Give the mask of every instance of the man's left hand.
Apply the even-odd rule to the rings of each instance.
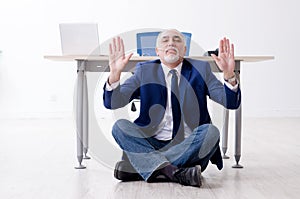
[[[216,63],[219,68],[223,71],[224,75],[224,79],[228,79],[233,77],[234,75],[235,64],[234,55],[234,45],[232,44],[230,44],[229,39],[228,39],[224,37],[224,39],[220,40],[219,45],[219,52],[218,56],[211,54],[212,57]]]

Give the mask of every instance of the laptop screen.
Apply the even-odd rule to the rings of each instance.
[[[98,31],[98,25],[95,23],[62,23],[64,24],[59,24],[60,34],[61,40],[62,54],[65,55],[100,55],[100,49]]]

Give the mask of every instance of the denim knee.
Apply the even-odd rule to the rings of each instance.
[[[125,119],[120,119],[118,120],[114,123],[114,124],[112,128],[112,135],[115,139],[122,135],[124,131],[124,129],[130,122],[131,124],[131,122]]]
[[[219,130],[215,125],[211,124],[209,124],[208,131],[209,134],[212,139],[216,139],[214,140],[217,141],[220,139],[220,134]]]
[[[128,120],[124,119],[121,119],[116,121],[112,128],[112,134],[115,139],[118,137],[122,137],[122,138],[126,137],[143,138],[147,137],[144,133],[140,128],[139,126],[132,122]]]
[[[194,131],[195,132],[198,134],[203,132],[207,132],[209,135],[209,136],[214,138],[218,140],[220,137],[220,133],[218,129],[215,125],[211,124],[204,124],[202,125],[201,125],[195,128]]]
[[[198,155],[200,159],[204,157],[211,152],[219,141],[220,139],[220,133],[217,127],[211,124],[207,124],[206,127],[206,132],[207,132],[204,139]]]

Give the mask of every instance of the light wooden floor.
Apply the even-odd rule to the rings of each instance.
[[[68,119],[30,120],[1,120],[0,127],[0,199],[7,199],[28,199],[44,199],[49,198],[58,199],[117,198],[115,199],[130,198],[187,198],[256,199],[264,198],[293,199],[299,198],[300,194],[300,118],[253,119],[249,118],[243,120],[243,138],[241,163],[245,167],[241,169],[233,169],[233,137],[231,132],[228,154],[232,158],[224,161],[225,167],[221,172],[211,165],[203,174],[203,180],[204,184],[201,188],[187,187],[172,183],[151,183],[139,182],[121,183],[113,178],[113,171],[94,159],[83,162],[88,168],[84,170],[75,170],[76,163],[75,152],[75,134],[73,121]]]

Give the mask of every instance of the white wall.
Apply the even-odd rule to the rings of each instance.
[[[58,24],[64,22],[98,22],[100,32],[100,41],[102,42],[122,32],[143,28],[176,28],[182,31],[188,31],[193,33],[192,39],[201,45],[203,49],[216,49],[220,37],[227,36],[236,44],[236,55],[274,55],[276,60],[254,63],[242,63],[242,69],[243,115],[271,117],[284,116],[300,116],[300,97],[298,77],[300,70],[297,60],[300,43],[300,15],[297,11],[298,5],[296,0],[277,1],[265,0],[212,0],[208,1],[190,0],[181,1],[167,0],[154,0],[150,1],[132,0],[111,0],[107,1],[99,0],[8,0],[0,6],[0,49],[2,53],[0,57],[0,117],[30,117],[51,116],[58,117],[71,115],[74,84],[76,78],[75,63],[61,62],[55,62],[43,59],[43,55],[50,54],[56,55],[61,53]]]

